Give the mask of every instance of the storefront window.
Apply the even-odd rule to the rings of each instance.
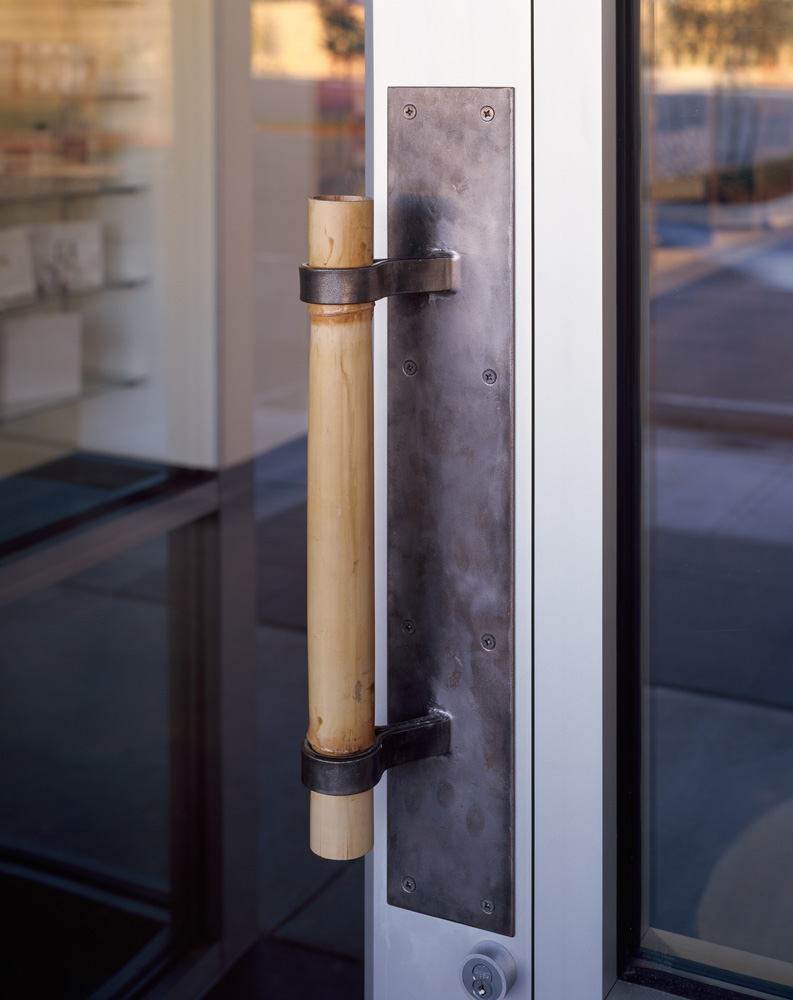
[[[642,19],[643,231],[645,254],[642,355],[643,461],[643,650],[646,740],[644,930],[640,959],[650,964],[776,996],[793,987],[793,945],[787,917],[793,905],[793,630],[789,608],[793,575],[793,120],[793,2],[779,0],[645,0]]]
[[[208,481],[218,466],[215,172],[213,6],[206,0],[0,0],[0,576],[0,703],[0,875],[5,903],[0,958],[3,992],[9,996],[120,996],[185,944],[184,824],[173,776],[185,770],[179,671],[196,624],[173,605],[172,570],[184,577],[191,546],[156,515],[143,524],[156,502]],[[144,508],[145,515],[133,530],[124,515]]]

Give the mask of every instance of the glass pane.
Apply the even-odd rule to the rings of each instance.
[[[170,778],[170,622],[167,539],[162,537],[0,610],[0,880],[3,902],[0,954],[4,995],[10,998],[46,996],[75,1000],[87,997],[124,967],[135,976],[166,950],[172,920]]]
[[[217,466],[215,178],[214,63],[213,0],[0,0],[0,561],[23,559],[35,548],[38,567],[46,564],[53,542],[97,519],[207,479]],[[171,715],[174,626],[169,608],[167,539],[162,539],[2,608],[0,620],[0,867],[4,903],[0,979],[8,996],[86,997],[119,973],[128,983],[163,953],[185,921],[173,899],[181,898],[182,862],[174,848],[171,743],[179,729]],[[36,577],[24,562],[20,583]]]
[[[225,324],[221,341],[218,287],[230,272],[219,236],[220,157],[216,98],[234,89],[234,75],[218,38],[229,4],[201,0],[0,0],[0,573],[3,578],[0,618],[0,870],[5,892],[0,968],[3,995],[77,997],[130,995],[154,963],[175,962],[190,947],[211,947],[217,935],[219,899],[230,899],[226,884],[216,891],[221,847],[206,815],[206,802],[226,801],[213,761],[228,733],[218,732],[201,685],[225,680],[215,620],[226,583],[217,549],[228,542],[211,516],[54,586],[47,584],[183,517],[194,499],[197,517],[214,501],[211,486],[190,500],[186,489],[215,479],[219,463],[218,357],[232,363],[241,351],[245,324]],[[250,517],[241,486],[232,500],[238,528]],[[224,40],[248,21],[244,2],[236,17]],[[245,52],[234,64],[247,85]],[[235,129],[223,128],[233,146]]]
[[[176,465],[210,467],[216,465],[215,316],[213,229],[214,154],[211,116],[194,113],[212,104],[211,5],[204,0],[189,5],[160,0],[0,0],[0,475],[9,476],[76,452],[109,454]]]
[[[264,937],[258,947],[263,965],[290,975],[299,966],[301,976],[294,992],[321,995],[342,976],[349,997],[363,997],[363,862],[332,862],[315,857],[309,849],[309,793],[295,778],[298,762],[291,750],[303,740],[307,726],[306,578],[306,449],[309,321],[306,305],[297,299],[297,265],[307,259],[307,199],[316,194],[362,194],[364,174],[364,3],[331,0],[255,0],[251,3],[257,314],[256,479],[259,649],[260,653],[259,719],[260,773],[260,927]],[[242,994],[254,984],[231,978]]]
[[[305,304],[283,290],[295,287],[295,266],[307,259],[307,198],[319,194],[364,194],[364,3],[330,0],[252,0],[252,63],[254,107],[255,236],[257,290],[256,439],[258,451],[265,451],[306,432],[308,381],[308,318]]]
[[[775,992],[762,980],[793,988],[793,945],[789,917],[793,909],[793,620],[790,613],[793,573],[793,184],[793,2],[789,0],[646,0],[642,6],[644,157],[643,223],[647,266],[644,277],[643,386],[644,436],[643,459],[643,639],[649,769],[645,798],[645,844],[650,858],[644,888],[643,959],[691,974],[723,979],[749,989]]]

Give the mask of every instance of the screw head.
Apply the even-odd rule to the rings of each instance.
[[[495,117],[495,113],[494,109],[490,106],[483,106],[480,111],[480,116],[483,121],[488,122],[492,121]]]
[[[405,375],[409,377],[415,376],[417,372],[418,368],[417,363],[411,359],[407,359],[403,364],[402,369]]]
[[[417,110],[415,106],[411,104],[406,104],[403,109],[403,114],[405,118],[411,120],[415,118],[417,114]]]
[[[413,634],[416,629],[414,622],[411,620],[407,619],[402,622],[402,630],[407,634]]]
[[[482,374],[482,378],[485,383],[491,385],[495,383],[497,379],[497,373],[492,369],[486,369]]]
[[[411,876],[407,876],[402,879],[402,887],[405,892],[410,893],[414,892],[416,888],[416,882]]]
[[[481,636],[481,644],[485,650],[491,650],[495,648],[496,644],[496,639],[491,633],[487,633]]]
[[[483,899],[481,903],[481,908],[484,913],[488,914],[492,914],[495,910],[495,906],[492,900],[488,899]]]

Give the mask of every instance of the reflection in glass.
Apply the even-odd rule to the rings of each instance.
[[[363,862],[329,862],[311,854],[308,841],[309,795],[294,779],[293,758],[282,751],[305,737],[307,693],[306,606],[306,503],[308,355],[309,314],[294,289],[297,264],[307,259],[307,199],[316,194],[362,194],[364,177],[364,4],[345,0],[255,0],[251,3],[256,275],[256,414],[257,612],[262,666],[259,681],[259,760],[269,762],[259,770],[260,930],[280,947],[307,947],[326,956],[341,956],[347,961],[346,987],[350,996],[363,995]],[[335,959],[326,957],[322,975],[335,976]]]
[[[212,5],[151,0],[0,0],[0,557],[9,601],[18,582],[29,589],[69,562],[57,543],[102,519],[171,495],[208,477],[191,470],[217,468],[217,342],[215,290],[215,154],[212,115]],[[115,996],[186,936],[183,900],[187,852],[178,836],[181,782],[170,779],[182,757],[173,666],[176,639],[187,649],[188,618],[170,614],[164,539],[2,607],[0,622],[0,869],[4,902],[0,946],[0,992],[6,997],[86,998],[99,988]],[[80,537],[89,555],[106,535]],[[120,516],[116,541],[127,536]]]
[[[649,0],[642,5],[645,193],[643,219],[648,261],[644,310],[649,318],[642,345],[644,388],[644,639],[650,767],[645,837],[650,860],[642,957],[683,971],[768,991],[758,980],[793,985],[793,712],[793,377],[793,2],[784,0]]]
[[[307,432],[308,319],[305,306],[294,296],[283,294],[283,289],[293,287],[295,265],[307,258],[306,231],[307,199],[317,194],[364,194],[364,3],[333,0],[252,0],[252,63],[254,106],[254,141],[257,351],[256,441],[258,451],[268,450]]]
[[[171,892],[169,647],[168,560],[166,539],[159,538],[0,610],[0,882],[3,904],[0,962],[4,996],[10,999],[39,996],[83,1000],[126,966],[133,976],[165,950],[173,917]]]
[[[181,465],[208,467],[215,463],[215,346],[212,241],[213,150],[210,118],[192,113],[211,98],[210,56],[200,43],[208,14],[202,5],[183,6],[167,0],[0,0],[0,474],[11,474],[73,451],[102,452]]]

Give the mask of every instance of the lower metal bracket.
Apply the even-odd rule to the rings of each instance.
[[[435,712],[423,717],[391,725],[376,728],[375,744],[363,753],[338,758],[317,754],[305,739],[302,746],[302,783],[313,791],[329,795],[351,795],[367,791],[376,785],[386,770],[395,766],[449,753],[451,744],[451,718],[443,713]]]
[[[352,304],[373,302],[385,297],[401,294],[456,291],[459,281],[459,255],[448,250],[424,257],[410,258],[390,258],[376,261],[372,265],[348,268],[315,268],[305,264],[300,266],[300,300],[313,304]]]

